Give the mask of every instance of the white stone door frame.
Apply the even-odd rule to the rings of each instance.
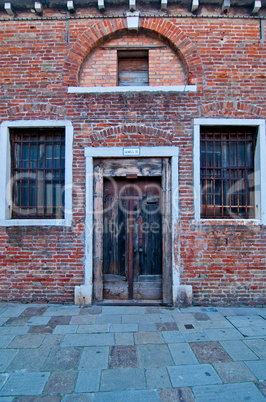
[[[172,294],[173,304],[175,304],[181,289],[180,282],[180,275],[179,252],[177,254],[174,245],[179,236],[178,230],[179,208],[178,210],[179,194],[179,188],[178,167],[179,147],[171,146],[166,146],[162,147],[132,147],[128,148],[120,147],[85,147],[86,167],[86,185],[85,189],[86,193],[85,238],[85,252],[84,275],[84,284],[75,287],[75,304],[86,305],[92,304],[93,298],[93,173],[94,175],[93,162],[94,158],[126,158],[133,157],[142,158],[160,157],[164,158],[169,157],[171,161],[171,220],[172,242]],[[129,156],[127,150],[137,149],[135,155]]]

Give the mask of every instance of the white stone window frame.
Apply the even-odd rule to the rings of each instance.
[[[193,149],[193,163],[194,185],[194,213],[195,221],[207,224],[217,223],[226,224],[230,223],[241,224],[259,224],[266,225],[266,141],[265,120],[259,119],[236,119],[214,118],[196,118],[194,122]],[[248,126],[257,127],[258,131],[255,152],[255,203],[255,219],[221,219],[217,218],[201,219],[200,214],[201,201],[200,192],[200,126]]]
[[[0,127],[0,190],[0,226],[10,227],[11,226],[72,226],[72,198],[73,176],[73,126],[71,122],[67,120],[18,120],[16,121],[4,121]],[[65,212],[64,219],[12,219],[11,214],[12,216],[11,172],[10,134],[10,128],[65,128],[65,194]]]

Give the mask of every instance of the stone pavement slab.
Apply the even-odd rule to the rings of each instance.
[[[175,364],[178,365],[187,365],[195,364],[199,363],[189,344],[185,343],[178,343],[174,344],[169,344],[169,349],[173,358]]]
[[[103,347],[97,346],[99,347],[87,347],[83,349],[81,357],[78,368],[79,370],[100,369],[107,369],[108,367],[109,349],[109,347]]]
[[[196,365],[187,365],[171,367],[167,367],[171,381],[173,387],[187,387],[198,385],[219,384],[223,383],[220,378],[212,366],[207,364]]]
[[[118,368],[120,369],[106,370],[102,370],[102,376],[100,390],[103,391],[112,391],[131,390],[146,389],[146,383],[144,373],[144,369],[138,368]]]
[[[259,380],[266,380],[266,360],[263,360],[259,361],[247,361],[245,362],[248,367],[258,379]]]
[[[225,363],[214,363],[214,367],[222,380],[225,383],[248,382],[256,381],[256,378],[248,368],[243,362],[229,362]]]
[[[262,339],[257,339],[255,340],[250,339],[242,341],[261,359],[265,359],[266,361],[266,341]],[[244,359],[247,360],[249,359]],[[253,358],[252,360],[254,360]]]
[[[253,383],[240,383],[236,384],[229,384],[206,386],[201,386],[192,388],[195,398],[197,402],[231,402],[234,400],[240,402],[245,402],[249,401],[256,402],[265,402],[264,398]]]
[[[202,363],[226,362],[231,361],[230,357],[227,353],[222,347],[219,342],[213,342],[204,342],[190,343],[190,347],[191,347],[199,362]]]
[[[15,373],[11,374],[7,381],[4,385],[0,392],[0,395],[8,396],[17,395],[40,395],[44,388],[46,382],[50,374],[51,373],[44,372],[38,373]]]
[[[254,360],[258,360],[258,358],[246,345],[242,340],[229,340],[225,341],[219,341],[222,346],[227,352],[234,361]]]
[[[139,367],[158,367],[162,366],[162,367],[170,365],[173,365],[174,363],[168,348],[166,345],[162,345],[157,344],[153,345],[138,345],[137,347],[138,355]]]
[[[165,367],[158,367],[156,368],[148,368],[145,370],[145,374],[147,383],[147,387],[151,389],[158,389],[171,388],[171,384],[169,376],[167,371]]]
[[[264,327],[266,314],[263,308],[243,308],[195,307],[184,309],[157,307],[103,306],[83,307],[67,305],[25,305],[1,303],[0,310],[0,402],[40,402],[127,401],[131,402],[156,401],[165,402],[232,401],[232,399],[247,400],[254,402],[264,400],[266,396],[266,369],[265,364],[266,346],[266,335],[258,336]],[[244,331],[252,331],[247,336],[243,336]]]

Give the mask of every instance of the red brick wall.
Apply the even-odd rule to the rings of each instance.
[[[2,21],[0,26],[1,92],[0,112],[1,120],[38,119],[67,119],[72,121],[74,126],[74,190],[73,205],[74,219],[72,228],[49,228],[27,227],[0,228],[0,300],[47,300],[56,302],[73,301],[74,286],[83,283],[84,257],[85,162],[84,157],[84,147],[94,145],[174,145],[180,147],[179,179],[180,183],[180,209],[179,236],[176,247],[180,244],[181,283],[193,285],[194,303],[207,304],[224,304],[229,303],[244,304],[265,303],[265,280],[266,230],[260,225],[216,224],[195,224],[193,220],[193,181],[192,138],[193,117],[206,117],[266,118],[265,97],[265,44],[260,44],[259,21],[254,19],[180,18],[149,18],[141,19],[140,35],[148,34],[152,41],[164,42],[178,52],[190,83],[198,83],[197,93],[109,95],[67,94],[67,87],[78,85],[80,67],[92,49],[112,39],[115,31],[119,31],[119,35],[127,34],[124,18],[115,18],[104,20],[70,20],[69,44],[66,39],[66,22],[61,20]],[[122,134],[116,134],[112,127],[117,127],[125,124],[145,128],[137,133],[128,129]]]

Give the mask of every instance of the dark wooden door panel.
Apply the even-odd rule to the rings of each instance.
[[[104,213],[103,218],[104,223],[103,244],[103,258],[104,288],[103,292],[104,298],[125,299],[149,299],[158,300],[162,298],[162,229],[161,206],[161,177],[143,177],[136,180],[128,180],[124,178],[108,178],[104,179],[103,202]]]

